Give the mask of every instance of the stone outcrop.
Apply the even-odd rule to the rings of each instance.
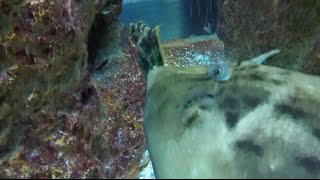
[[[282,49],[282,53],[275,56],[266,62],[267,64],[312,74],[320,75],[320,11],[320,1],[314,0],[305,1],[293,0],[267,0],[259,1],[245,0],[241,1],[227,0],[218,0],[218,21],[217,34],[224,44],[226,58],[231,61],[239,62],[276,48]]]
[[[125,34],[120,36],[120,25],[116,22],[117,16],[121,10],[121,0],[78,1],[72,0],[38,0],[16,1],[0,0],[0,151],[0,176],[10,178],[125,178],[136,177],[139,169],[139,158],[144,146],[144,139],[141,120],[144,88],[143,77],[136,65],[134,50]],[[86,46],[99,38],[95,37],[101,27],[107,29],[109,33],[118,37],[116,42],[107,38],[109,46],[120,47],[117,51],[103,50],[109,62],[95,57],[100,47]],[[89,32],[96,34],[88,37]]]

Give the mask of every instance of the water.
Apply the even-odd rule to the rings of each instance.
[[[123,8],[122,12],[119,17],[120,21],[127,24],[141,20],[147,24],[152,27],[159,25],[161,30],[160,37],[161,40],[167,40],[181,38],[185,38],[194,35],[212,34],[215,32],[216,14],[214,10],[215,6],[212,4],[211,12],[208,11],[207,20],[205,17],[206,5],[209,4],[207,0],[205,1],[200,1],[199,9],[202,9],[198,17],[198,8],[193,8],[193,12],[191,17],[190,10],[190,2],[194,4],[192,6],[197,7],[196,1],[182,0],[123,0]],[[210,23],[211,31],[212,32],[208,32],[208,27],[207,23]]]

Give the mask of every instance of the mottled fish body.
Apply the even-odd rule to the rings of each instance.
[[[130,32],[136,36],[140,34],[136,40],[140,53],[140,63],[147,74],[147,92],[144,119],[144,125],[147,142],[155,172],[156,178],[320,178],[320,97],[318,93],[320,86],[320,77],[260,64],[263,60],[256,58],[237,65],[228,65],[228,72],[231,74],[222,80],[212,78],[212,74],[219,74],[219,72],[212,73],[212,66],[185,67],[163,66],[164,62],[159,43],[146,46],[144,43],[157,42],[157,30],[146,29],[144,24],[139,23],[131,27]],[[149,49],[146,54],[142,47],[151,47],[159,50]],[[274,54],[280,52],[276,51],[270,51]],[[149,37],[147,42],[144,36]]]

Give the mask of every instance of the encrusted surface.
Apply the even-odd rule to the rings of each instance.
[[[245,0],[241,1],[225,0],[218,0],[218,24],[217,33],[219,38],[223,41],[225,48],[226,58],[231,61],[242,61],[256,56],[260,54],[276,48],[282,49],[281,53],[273,57],[272,60],[266,62],[266,64],[274,65],[280,67],[318,75],[320,74],[319,38],[320,32],[320,1],[314,0],[305,1],[293,0],[269,0],[257,1]]]
[[[209,64],[214,61],[223,60],[224,58],[224,51],[223,44],[214,34],[209,36],[203,36],[193,37],[186,39],[179,39],[167,41],[163,42],[162,45],[166,59],[166,65],[183,66],[193,66]]]
[[[139,164],[139,157],[143,149],[143,137],[141,123],[142,94],[136,95],[143,91],[143,84],[139,83],[141,77],[134,66],[134,57],[130,57],[129,52],[123,52],[119,61],[115,60],[110,64],[118,64],[117,68],[113,67],[114,71],[104,86],[92,79],[92,74],[88,72],[87,51],[87,36],[97,12],[106,4],[101,13],[105,24],[111,27],[121,8],[121,1],[110,0],[90,1],[54,0],[50,1],[42,0],[12,1],[0,0],[0,124],[0,176],[12,178],[115,178],[136,177]],[[106,54],[114,55],[113,51]]]

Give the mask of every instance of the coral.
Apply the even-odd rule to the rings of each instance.
[[[290,1],[282,0],[275,0],[273,1],[265,0],[261,2],[248,0],[242,1],[218,0],[218,20],[217,35],[223,41],[225,48],[225,55],[228,60],[239,62],[253,57],[276,48],[281,49],[281,53],[271,58],[266,64],[313,74],[320,74],[319,58],[316,57],[317,45],[315,44],[320,32],[320,26],[318,22],[320,21],[320,2],[316,0],[304,1],[294,0]]]

